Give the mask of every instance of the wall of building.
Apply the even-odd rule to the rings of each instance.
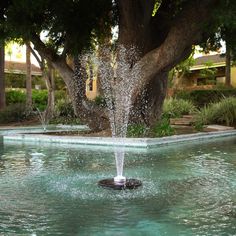
[[[231,67],[231,83],[233,87],[236,87],[236,67],[234,66],[235,67]]]
[[[89,100],[93,100],[99,95],[98,93],[97,84],[97,80],[95,79],[91,80],[87,80],[86,83],[86,95]]]

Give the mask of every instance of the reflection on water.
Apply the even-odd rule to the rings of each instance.
[[[169,235],[236,235],[236,138],[227,138],[214,141],[172,146],[142,151],[126,151],[125,168],[126,176],[141,179],[143,183],[143,187],[137,190],[115,191],[99,188],[97,184],[97,180],[113,176],[116,171],[113,150],[108,148],[100,151],[91,147],[83,148],[72,148],[46,147],[22,144],[14,145],[10,144],[0,145],[0,232],[4,235]]]

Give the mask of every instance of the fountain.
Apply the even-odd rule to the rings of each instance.
[[[132,105],[132,96],[136,85],[140,83],[141,77],[140,69],[132,67],[133,62],[137,60],[137,50],[134,48],[127,49],[120,45],[117,50],[118,54],[112,54],[108,48],[102,50],[102,57],[96,60],[99,70],[101,80],[101,84],[104,94],[113,138],[115,142],[119,144],[119,147],[114,147],[114,151],[116,162],[117,175],[113,178],[102,180],[98,182],[99,186],[115,189],[133,189],[142,185],[141,181],[134,179],[128,179],[123,175],[123,171],[125,151],[125,142],[130,112]]]
[[[42,126],[44,132],[46,132],[49,121],[49,119],[48,119],[46,114],[46,110],[44,111],[40,111],[36,106],[37,115],[38,113],[38,118]]]

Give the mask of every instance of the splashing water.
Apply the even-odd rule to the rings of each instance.
[[[46,110],[44,111],[40,111],[37,107],[36,109],[38,116],[40,122],[42,126],[44,133],[47,129],[48,123],[49,123],[49,119],[48,119],[46,114]]]
[[[137,51],[134,47],[127,49],[123,46],[119,46],[115,54],[111,52],[108,48],[103,49],[101,54],[97,61],[101,81],[101,85],[103,90],[108,111],[109,119],[112,133],[112,137],[121,145],[118,147],[114,147],[114,151],[116,162],[117,176],[113,179],[118,182],[126,180],[123,176],[123,172],[124,158],[125,154],[124,149],[130,112],[132,105],[132,99],[134,91],[136,87],[141,81],[141,71],[139,67],[133,65],[138,59],[138,55]]]

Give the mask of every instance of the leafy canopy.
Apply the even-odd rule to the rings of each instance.
[[[1,37],[7,39],[22,38],[25,40],[30,40],[32,36],[36,34],[38,35],[43,32],[47,37],[49,45],[55,50],[66,47],[66,52],[71,53],[80,52],[83,48],[87,48],[91,46],[93,37],[103,37],[107,29],[112,23],[112,18],[110,14],[112,7],[112,2],[105,0],[88,0],[90,1],[82,0],[39,0],[35,1],[29,0],[10,0],[4,1],[2,0],[0,4],[0,33]]]

